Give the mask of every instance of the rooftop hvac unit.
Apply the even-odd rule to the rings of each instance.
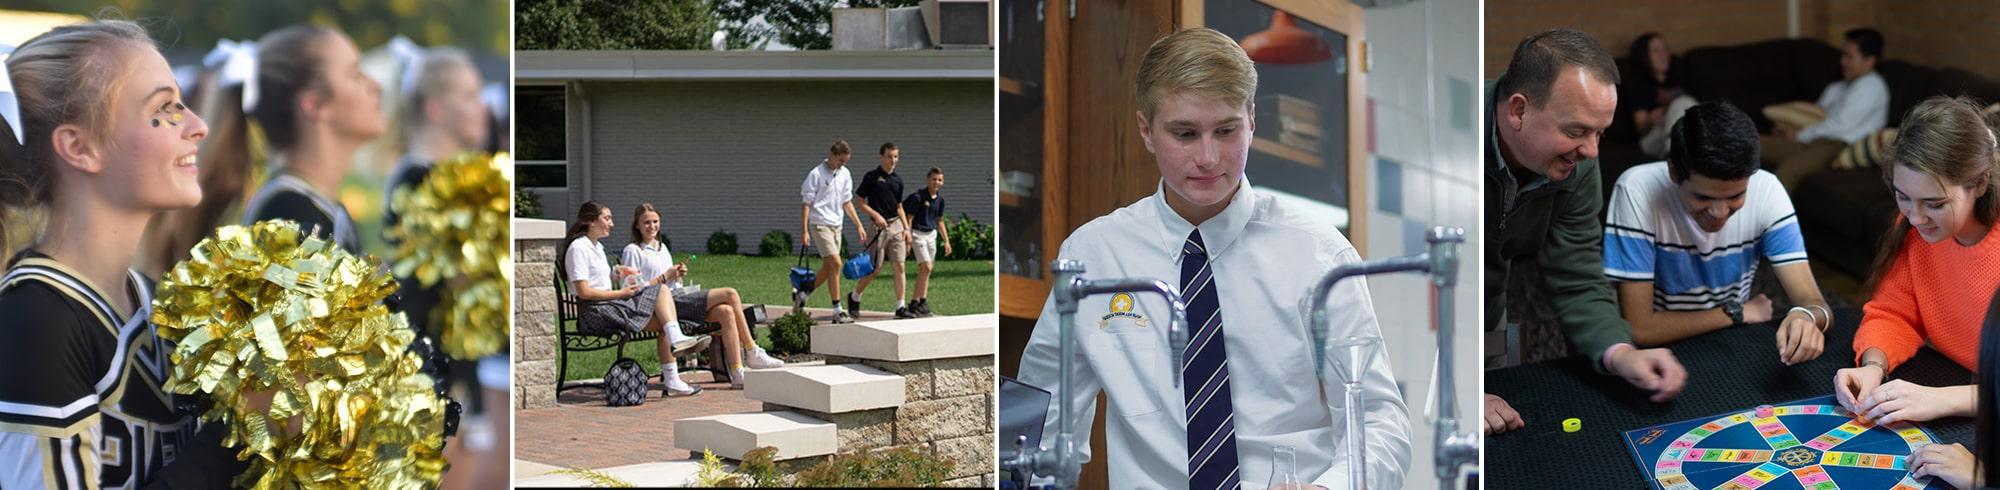
[[[916,7],[896,8],[836,8],[832,10],[831,34],[834,50],[893,50],[928,49],[932,44],[925,30],[923,13]]]
[[[988,47],[993,44],[992,3],[987,0],[924,0],[921,4],[925,27],[931,43],[941,47]]]

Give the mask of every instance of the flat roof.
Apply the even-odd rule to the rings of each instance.
[[[611,80],[863,80],[990,79],[994,76],[994,49],[959,50],[835,51],[827,50],[797,51],[515,51],[515,77],[517,83]]]

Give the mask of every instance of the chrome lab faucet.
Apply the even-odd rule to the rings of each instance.
[[[1059,432],[1050,448],[1025,447],[1025,435],[1017,438],[1012,455],[1002,454],[1002,468],[1025,476],[1024,481],[1032,482],[1036,475],[1053,476],[1058,489],[1072,489],[1077,485],[1081,463],[1074,444],[1073,421],[1075,416],[1072,404],[1072,359],[1075,353],[1074,317],[1082,299],[1096,295],[1130,292],[1150,292],[1158,294],[1169,302],[1171,313],[1169,337],[1173,354],[1173,379],[1175,387],[1180,388],[1183,381],[1180,368],[1189,339],[1185,318],[1185,305],[1177,288],[1165,281],[1147,278],[1125,278],[1092,280],[1081,277],[1085,270],[1084,264],[1074,260],[1057,260],[1051,267],[1054,277],[1052,293],[1059,319],[1060,336],[1059,385],[1054,395],[1060,405],[1058,420]]]
[[[1336,283],[1348,277],[1406,271],[1427,272],[1437,293],[1435,317],[1437,328],[1438,378],[1435,430],[1435,465],[1441,488],[1451,488],[1457,477],[1459,468],[1477,459],[1477,443],[1472,434],[1458,434],[1454,376],[1451,368],[1454,325],[1451,294],[1459,266],[1457,246],[1464,241],[1464,229],[1435,227],[1426,236],[1430,250],[1421,254],[1348,264],[1336,267],[1321,278],[1309,296],[1311,330],[1316,373],[1323,373],[1331,325],[1327,313],[1327,302]],[[1361,423],[1362,403],[1361,378],[1365,372],[1370,349],[1379,348],[1380,338],[1341,343],[1349,348],[1335,365],[1346,386],[1346,432],[1343,436],[1349,444],[1349,488],[1365,488],[1365,428]]]

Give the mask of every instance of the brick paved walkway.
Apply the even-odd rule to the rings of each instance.
[[[673,447],[673,421],[689,417],[762,411],[763,403],[748,398],[725,382],[714,382],[709,372],[683,372],[682,379],[705,390],[696,396],[661,399],[661,382],[650,381],[646,404],[634,407],[610,407],[605,404],[602,389],[595,387],[574,388],[559,393],[557,408],[516,411],[515,416],[515,459],[560,467],[599,468],[696,458],[690,451]],[[893,320],[892,313],[864,311],[862,320]],[[831,310],[809,308],[818,319],[831,318]],[[784,315],[789,307],[770,307],[773,317]]]

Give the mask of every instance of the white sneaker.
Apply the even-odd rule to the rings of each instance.
[[[739,390],[744,389],[744,377],[741,367],[729,369],[729,373],[732,389]]]
[[[677,356],[691,355],[693,353],[700,352],[708,348],[712,341],[713,337],[704,335],[705,336],[693,337],[675,341],[672,346],[672,352]]]
[[[764,349],[758,348],[750,352],[746,355],[745,363],[749,368],[758,369],[764,369],[779,368],[785,365],[784,361],[769,356]]]
[[[686,383],[677,376],[673,376],[665,380],[663,390],[663,397],[678,396],[689,396],[697,394],[702,390],[699,387],[690,385]]]

